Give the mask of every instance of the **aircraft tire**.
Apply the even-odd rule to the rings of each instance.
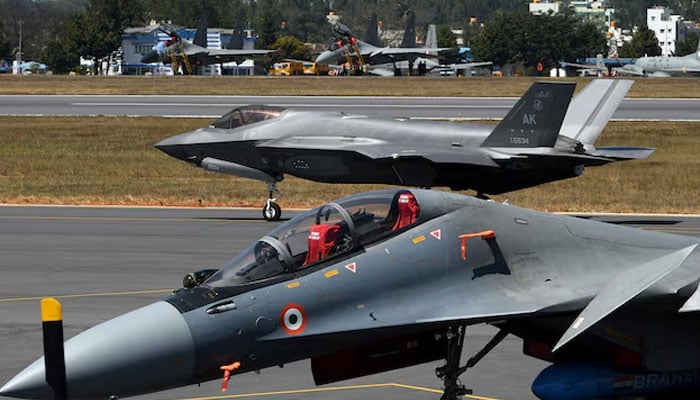
[[[262,211],[263,218],[267,221],[276,221],[280,220],[281,216],[281,210],[280,206],[276,203],[270,201],[269,208],[267,203],[263,208]]]

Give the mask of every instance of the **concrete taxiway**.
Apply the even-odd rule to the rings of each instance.
[[[339,96],[169,96],[155,95],[143,96],[129,95],[0,95],[0,115],[45,116],[51,115],[72,116],[148,116],[216,118],[236,107],[252,104],[264,104],[310,111],[339,111],[372,116],[441,119],[461,118],[466,119],[502,119],[518,98],[506,97],[385,97]],[[613,120],[666,121],[700,121],[700,98],[684,99],[638,99],[626,98],[614,113]]]
[[[46,296],[57,296],[64,306],[65,336],[70,337],[89,327],[125,312],[161,299],[172,289],[180,286],[184,273],[208,267],[218,267],[276,225],[260,221],[259,210],[80,207],[26,207],[0,206],[0,303],[0,382],[0,386],[41,355],[41,328],[39,320],[39,298]],[[313,384],[308,361],[302,362],[233,377],[226,398],[250,399],[358,399],[367,397],[399,400],[438,399],[441,383],[433,374],[438,362],[316,388]],[[522,355],[520,339],[509,337],[475,367],[461,377],[466,385],[474,388],[479,398],[534,399],[529,389],[532,380],[547,364]],[[584,217],[682,234],[700,235],[700,216],[644,216],[588,215]],[[138,397],[144,399],[210,398],[221,395],[218,380],[204,384]],[[486,325],[468,328],[465,359],[478,350],[495,331]],[[285,211],[285,217],[294,213]]]

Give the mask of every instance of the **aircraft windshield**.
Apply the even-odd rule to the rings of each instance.
[[[246,107],[237,108],[229,112],[211,123],[209,127],[224,129],[233,129],[238,127],[255,123],[266,120],[278,118],[285,109],[284,108],[268,106],[244,106]]]
[[[300,273],[308,267],[323,265],[325,261],[353,251],[384,238],[389,237],[421,221],[421,213],[420,206],[411,192],[407,190],[388,190],[361,194],[344,198],[335,203],[329,203],[301,214],[276,228],[223,267],[204,284],[211,287],[223,287],[244,285],[294,273]]]

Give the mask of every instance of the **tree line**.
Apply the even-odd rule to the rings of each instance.
[[[329,11],[341,15],[343,21],[360,39],[365,35],[369,21],[375,13],[384,29],[403,30],[407,16],[412,13],[415,17],[417,35],[424,38],[428,24],[438,24],[438,44],[442,47],[453,47],[457,45],[450,29],[464,29],[465,45],[472,47],[472,54],[483,60],[492,60],[496,65],[511,64],[520,65],[526,73],[538,64],[553,66],[560,60],[570,61],[582,57],[592,57],[606,50],[605,34],[597,27],[584,22],[567,12],[555,15],[534,16],[527,13],[527,2],[521,0],[187,0],[0,0],[0,9],[4,10],[0,17],[0,58],[12,59],[17,50],[21,25],[23,59],[39,59],[60,74],[77,66],[79,57],[105,58],[120,46],[122,33],[126,27],[144,26],[152,20],[169,21],[180,26],[195,27],[200,18],[205,17],[210,27],[231,28],[250,25],[259,34],[258,47],[289,49],[299,54],[298,43],[331,43],[332,37],[331,28],[326,19]],[[616,7],[622,18],[631,22],[644,21],[649,0],[610,0],[611,5]],[[686,12],[691,16],[700,17],[700,2],[692,0],[655,1],[654,4],[664,4]],[[638,56],[653,53],[653,47],[635,44],[623,50]],[[634,37],[637,42],[649,39],[642,29],[640,38]]]

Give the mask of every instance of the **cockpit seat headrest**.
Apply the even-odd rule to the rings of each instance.
[[[328,256],[333,247],[340,237],[341,227],[337,225],[316,224],[310,228],[308,238],[308,252],[304,264],[305,265],[315,262]]]
[[[393,227],[392,230],[397,230],[416,222],[420,212],[420,207],[412,193],[407,192],[400,195],[397,201],[398,215]]]

